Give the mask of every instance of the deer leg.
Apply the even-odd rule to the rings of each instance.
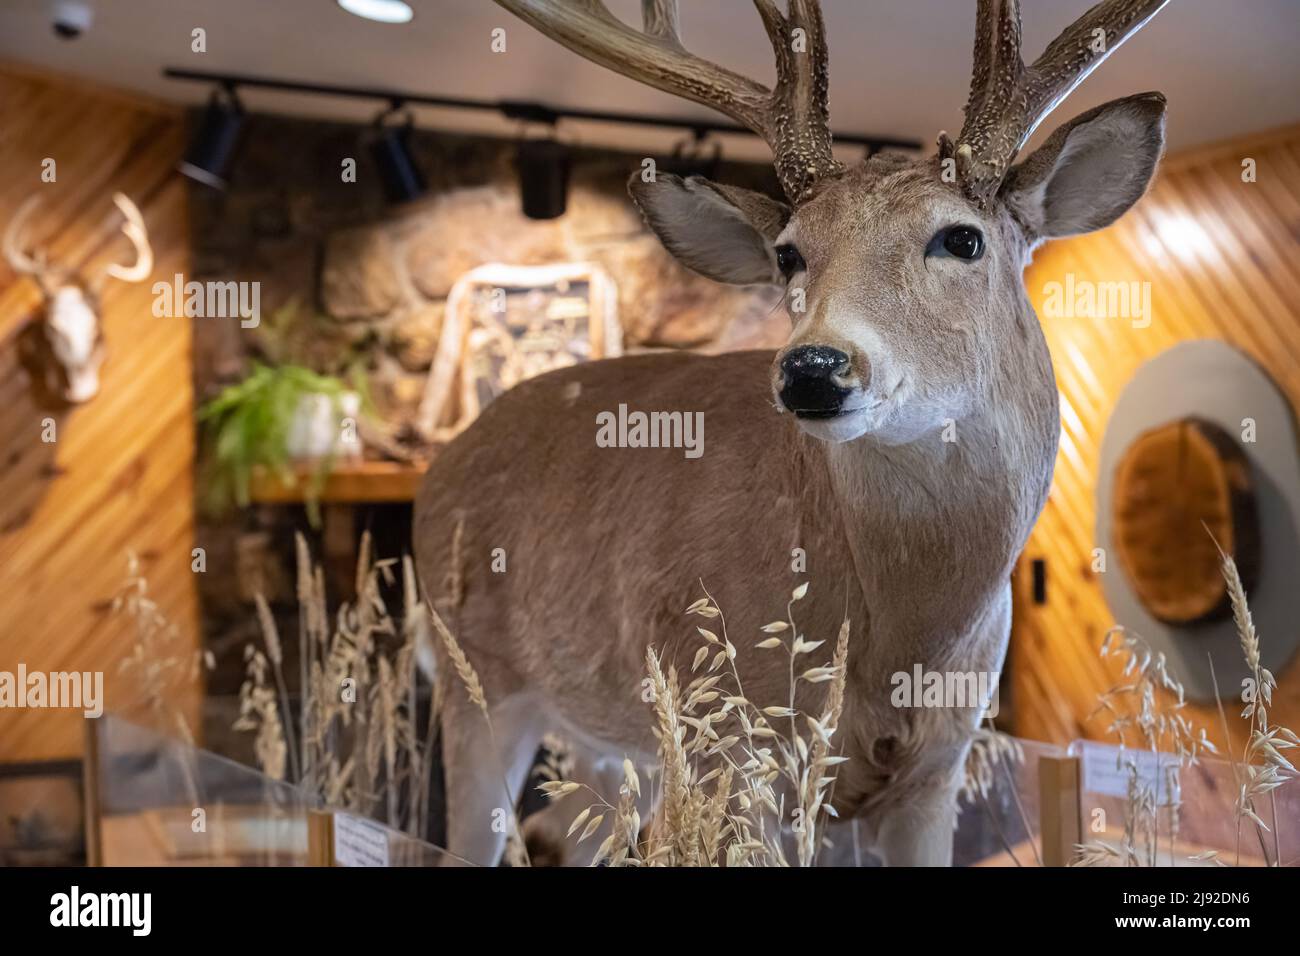
[[[514,827],[515,810],[545,728],[542,709],[527,695],[513,695],[489,707],[491,726],[481,711],[456,687],[448,696],[442,718],[444,771],[446,787],[447,825],[447,849],[455,858],[486,866],[496,866],[502,857],[509,829]]]
[[[946,867],[951,865],[956,807],[955,796],[945,790],[936,798],[928,799],[924,802],[897,805],[886,812],[879,823],[875,849],[885,866],[933,866]]]

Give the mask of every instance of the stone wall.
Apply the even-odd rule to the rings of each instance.
[[[394,427],[411,421],[435,349],[447,294],[460,275],[481,264],[536,265],[569,261],[598,262],[616,283],[626,348],[699,348],[714,350],[778,344],[784,334],[784,321],[771,315],[775,300],[770,290],[728,287],[698,276],[677,264],[645,227],[626,193],[626,181],[644,157],[605,150],[573,149],[568,211],[557,220],[533,221],[521,214],[513,141],[415,131],[411,150],[430,184],[426,197],[400,206],[386,206],[364,141],[370,132],[359,127],[258,116],[250,118],[226,193],[196,187],[193,208],[195,279],[232,279],[261,282],[262,327],[245,331],[233,323],[198,323],[195,392],[203,398],[241,374],[249,357],[259,352],[274,361],[290,360],[328,372],[363,364],[382,415]],[[716,176],[725,181],[773,192],[777,186],[768,166],[721,163]],[[356,157],[357,182],[342,182],[341,161]]]

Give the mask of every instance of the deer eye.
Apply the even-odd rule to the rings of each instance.
[[[946,255],[972,262],[980,258],[984,250],[984,239],[982,233],[975,227],[959,225],[942,229],[933,237],[926,250],[926,255]]]
[[[783,276],[788,280],[797,273],[805,269],[806,265],[800,253],[793,245],[783,244],[775,248],[777,265]]]

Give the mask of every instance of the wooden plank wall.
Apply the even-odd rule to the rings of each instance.
[[[1114,401],[1140,364],[1184,339],[1221,339],[1243,350],[1271,374],[1295,407],[1300,407],[1300,126],[1167,159],[1150,193],[1116,225],[1097,234],[1047,244],[1025,276],[1030,297],[1040,314],[1054,360],[1061,397],[1062,435],[1051,498],[1032,536],[1017,574],[1011,661],[1013,729],[1018,735],[1058,742],[1083,736],[1107,740],[1105,719],[1088,720],[1099,692],[1119,683],[1118,669],[1103,665],[1096,652],[1107,629],[1115,623],[1091,567],[1100,443]],[[1148,328],[1135,329],[1126,319],[1046,318],[1043,307],[1045,284],[1064,281],[1069,272],[1079,281],[1150,281],[1153,320]],[[1281,672],[1271,718],[1295,728],[1300,724],[1300,660]],[[1029,602],[1030,560],[1044,558],[1048,567],[1048,602],[1039,608]],[[1220,722],[1213,707],[1189,707],[1189,712],[1221,743]],[[1257,182],[1242,182],[1242,161],[1255,159]],[[1229,705],[1229,724],[1239,726]]]
[[[129,706],[130,679],[118,674],[118,662],[135,644],[128,621],[109,615],[109,602],[125,577],[128,550],[138,554],[160,610],[178,627],[184,647],[195,648],[198,634],[197,599],[190,558],[193,536],[193,443],[189,320],[152,317],[152,279],[131,286],[111,279],[103,294],[102,313],[108,352],[98,396],[84,406],[58,408],[40,400],[19,355],[19,339],[42,312],[38,286],[0,262],[0,669],[103,671],[108,708]],[[186,190],[174,167],[184,142],[183,118],[178,111],[0,66],[0,229],[28,196],[37,191],[45,199],[34,220],[34,235],[58,264],[88,260],[90,270],[132,255],[119,230],[111,193],[121,189],[139,205],[150,233],[158,279],[189,271]],[[80,714],[48,710],[0,710],[0,763],[66,757],[80,752]],[[41,183],[41,160],[48,156],[57,160],[57,183]],[[42,443],[42,419],[56,421],[57,442]]]

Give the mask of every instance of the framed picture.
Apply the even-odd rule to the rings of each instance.
[[[420,409],[419,423],[422,433],[431,440],[447,440],[468,426],[486,405],[518,382],[545,372],[582,362],[622,354],[622,336],[617,314],[617,293],[611,278],[600,268],[587,262],[533,267],[486,265],[470,271],[457,281],[449,294],[442,333]]]
[[[0,866],[78,866],[86,863],[83,763],[78,760],[54,761],[0,765]]]

